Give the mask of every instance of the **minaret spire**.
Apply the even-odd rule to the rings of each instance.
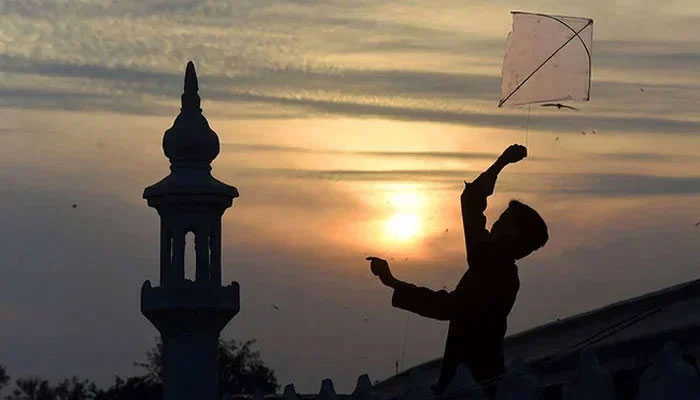
[[[200,98],[198,94],[198,82],[195,67],[192,61],[188,61],[186,68],[184,82],[184,91],[181,97],[181,102],[182,106],[181,111],[201,112],[200,103]]]
[[[198,81],[194,64],[190,60],[186,67],[184,79],[184,89],[181,99],[181,109],[171,128],[166,131],[163,140],[164,154],[171,160],[171,167],[177,168],[186,167],[196,167],[200,170],[210,168],[209,166],[219,153],[220,145],[217,135],[210,127],[200,107],[200,98],[198,94]]]

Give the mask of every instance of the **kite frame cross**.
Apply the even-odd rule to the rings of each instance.
[[[535,13],[517,12],[515,11],[511,14],[524,14],[540,16],[552,19],[560,23],[569,29],[569,30],[575,34],[567,40],[556,50],[548,57],[531,73],[521,82],[505,97],[499,101],[498,108],[502,107],[505,102],[514,94],[537,72],[551,59],[569,43],[575,38],[578,38],[587,54],[588,60],[588,87],[586,99],[587,101],[590,97],[591,77],[591,69],[592,65],[590,52],[584,41],[580,36],[580,33],[584,31],[589,26],[593,24],[593,19],[587,19],[587,23],[581,29],[577,31],[565,22],[554,16],[545,14]],[[568,17],[572,19],[577,17]]]

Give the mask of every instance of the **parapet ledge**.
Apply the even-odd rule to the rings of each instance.
[[[227,286],[211,286],[186,280],[180,284],[167,287],[152,287],[151,282],[147,280],[143,285],[141,291],[141,309],[144,314],[150,314],[155,312],[189,311],[216,311],[236,315],[240,309],[240,288],[238,282],[233,282]]]

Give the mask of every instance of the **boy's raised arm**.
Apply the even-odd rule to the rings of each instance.
[[[487,206],[486,198],[493,193],[496,180],[499,174],[506,165],[519,161],[527,155],[527,151],[525,147],[520,145],[510,145],[488,169],[480,174],[473,182],[469,183],[465,182],[465,188],[461,196],[461,202],[463,225],[468,255],[471,246],[483,239],[486,233],[486,218],[484,212]]]

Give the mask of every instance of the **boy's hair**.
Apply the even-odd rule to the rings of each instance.
[[[514,199],[509,202],[509,208],[516,212],[515,220],[519,230],[527,233],[528,242],[532,247],[532,251],[536,250],[544,246],[548,240],[548,234],[547,225],[538,212],[529,206],[517,200]]]

